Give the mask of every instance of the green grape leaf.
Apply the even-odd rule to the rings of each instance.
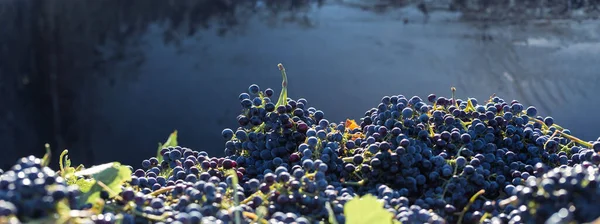
[[[121,192],[121,185],[125,182],[131,180],[131,170],[125,166],[121,166],[119,162],[113,162],[96,166],[74,173],[74,176],[92,176],[92,179],[87,182],[79,181],[82,186],[88,189],[82,189],[82,193],[79,203],[82,205],[89,203],[95,204],[100,197],[100,192],[105,189],[109,194],[112,197]],[[101,182],[105,186],[100,185]]]
[[[163,148],[168,147],[173,147],[178,146],[177,137],[177,130],[174,130],[169,136],[167,140],[164,144],[160,143],[158,143],[158,148],[156,157],[159,161],[159,163],[163,161],[163,159],[160,153]]]
[[[177,130],[174,130],[169,136],[169,137],[165,143],[164,143],[163,147],[173,147],[178,146],[177,138],[178,134]]]
[[[72,167],[66,167],[62,173],[63,175],[63,177],[66,181],[68,185],[71,185],[76,184],[76,183],[78,179],[74,174],[76,171],[76,169]]]
[[[162,155],[161,157],[160,153],[161,149],[162,151],[163,145],[163,144],[159,142],[158,145],[157,155],[156,156],[160,163],[161,162],[163,161]]]
[[[90,179],[80,178],[76,180],[74,184],[76,184],[79,188],[81,192],[88,192],[94,184],[95,183],[93,179]]]
[[[72,167],[71,166],[71,162],[69,158],[68,157],[68,150],[65,150],[60,154],[59,159],[60,175],[65,179],[68,185],[70,185],[75,184],[78,178],[74,174],[77,170],[76,168]]]
[[[375,197],[371,195],[366,195],[360,198],[356,197],[345,204],[344,209],[344,214],[346,217],[346,223],[350,224],[373,223],[392,223],[393,215],[388,211],[383,208],[383,204]]]
[[[114,166],[114,163],[105,163],[107,164],[97,165],[92,167],[75,173],[76,176],[89,176],[98,174]]]

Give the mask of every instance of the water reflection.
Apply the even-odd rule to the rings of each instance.
[[[119,82],[135,82],[141,78],[139,68],[146,63],[146,50],[157,44],[175,47],[180,54],[188,50],[182,43],[191,37],[200,38],[199,31],[210,29],[221,37],[243,33],[247,22],[251,17],[260,16],[274,26],[284,23],[295,23],[308,28],[313,23],[306,14],[321,5],[323,1],[265,1],[261,4],[257,1],[204,0],[166,1],[159,0],[137,1],[104,0],[96,1],[48,0],[7,0],[0,2],[0,20],[4,23],[0,37],[1,52],[0,57],[0,83],[4,107],[0,111],[2,135],[6,148],[13,149],[2,165],[12,164],[19,156],[30,154],[43,155],[43,143],[52,142],[56,155],[62,147],[79,148],[71,151],[71,156],[86,164],[95,161],[97,148],[91,140],[90,130],[107,120],[98,115],[98,103],[104,96],[89,94],[89,90],[106,82],[113,87]],[[146,36],[149,28],[157,25],[161,27],[161,42],[148,44]],[[112,73],[116,70],[122,71],[117,76]]]
[[[584,99],[590,94],[580,90],[593,88],[599,81],[598,76],[585,69],[593,64],[580,63],[593,57],[594,48],[598,50],[597,37],[580,38],[584,35],[573,35],[579,33],[583,33],[590,25],[594,26],[595,22],[590,21],[585,24],[577,24],[572,27],[568,26],[570,22],[560,21],[555,24],[546,24],[537,28],[525,27],[504,27],[496,28],[496,33],[493,41],[483,41],[476,54],[478,59],[471,64],[474,73],[486,75],[492,83],[504,83],[517,93],[517,97],[524,103],[537,105],[542,108],[544,112],[550,114],[557,110],[561,110],[560,106],[571,99],[576,98]],[[572,63],[568,61],[574,59],[581,62]],[[570,55],[565,54],[565,52],[578,52]],[[578,46],[587,46],[586,50]],[[517,29],[526,29],[521,32]]]
[[[13,29],[24,37],[0,36],[4,50],[0,57],[21,63],[20,67],[0,63],[3,74],[28,74],[28,84],[18,84],[24,93],[17,99],[35,103],[28,107],[12,102],[13,120],[23,127],[18,132],[15,124],[6,129],[10,139],[33,129],[38,132],[26,134],[32,141],[7,161],[11,163],[20,155],[43,152],[42,143],[52,139],[56,149],[69,147],[75,160],[88,164],[114,160],[115,154],[126,152],[122,162],[133,164],[152,154],[157,141],[161,141],[173,128],[180,131],[182,143],[220,155],[223,147],[219,132],[223,127],[234,127],[238,111],[237,94],[253,82],[265,87],[278,87],[280,83],[275,64],[282,61],[290,69],[290,97],[306,97],[311,105],[323,109],[333,121],[360,116],[384,95],[399,94],[423,96],[430,93],[449,95],[449,86],[458,86],[460,97],[470,96],[484,99],[493,94],[539,106],[543,115],[552,114],[561,125],[568,127],[584,139],[592,139],[600,135],[594,128],[600,121],[583,122],[572,117],[585,116],[587,111],[600,109],[600,104],[590,103],[599,92],[593,88],[600,82],[597,70],[599,32],[595,22],[560,21],[552,24],[495,22],[490,19],[470,20],[498,14],[507,15],[512,11],[496,7],[496,14],[471,9],[472,5],[451,6],[462,11],[449,11],[450,4],[428,4],[429,20],[424,20],[423,10],[407,1],[242,1],[161,1],[123,1],[111,0],[89,1],[14,1],[10,3],[14,8],[0,17],[12,19]],[[16,83],[16,76],[1,75],[2,79]],[[36,57],[29,58],[23,53],[28,51]],[[24,55],[16,58],[6,51]],[[39,18],[41,25],[32,25]]]

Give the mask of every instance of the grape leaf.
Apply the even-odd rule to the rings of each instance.
[[[105,163],[107,164],[97,165],[92,167],[75,173],[76,176],[88,176],[97,174],[106,170],[114,166],[114,163]]]
[[[177,134],[178,134],[177,130],[174,130],[174,132],[172,132],[167,140],[164,144],[163,147],[174,147],[178,145],[177,138]]]
[[[125,182],[131,180],[131,170],[125,166],[121,166],[119,162],[113,162],[92,167],[75,173],[74,176],[87,176],[91,174],[92,178],[89,182],[77,181],[88,189],[81,189],[82,193],[79,202],[82,205],[89,203],[95,204],[100,197],[100,192],[105,189],[112,196],[121,192],[121,185]],[[108,188],[106,189],[98,183],[100,182]]]
[[[160,143],[158,143],[158,149],[156,157],[159,161],[159,163],[163,161],[163,159],[160,153],[163,148],[168,147],[174,147],[178,145],[177,138],[177,130],[174,130],[169,136],[167,140],[164,144]]]
[[[346,217],[346,223],[350,224],[371,223],[397,223],[393,221],[393,215],[388,211],[383,208],[383,204],[377,200],[377,198],[371,195],[366,195],[362,197],[357,197],[351,200],[345,204],[344,209],[344,214]]]
[[[95,183],[93,179],[90,179],[80,178],[76,180],[74,184],[75,184],[79,187],[80,191],[84,192],[88,192],[94,184]]]

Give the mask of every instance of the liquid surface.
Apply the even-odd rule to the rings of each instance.
[[[599,96],[600,24],[595,20],[554,19],[517,23],[464,20],[461,13],[444,10],[431,10],[428,18],[414,5],[386,8],[385,12],[366,11],[359,1],[272,7],[260,2],[255,5],[233,6],[226,2],[203,7],[205,11],[164,6],[151,9],[109,1],[89,6],[60,4],[52,9],[65,11],[53,21],[34,12],[47,12],[49,6],[38,6],[32,1],[4,5],[2,18],[11,18],[13,32],[0,39],[4,47],[2,73],[5,108],[0,111],[0,129],[11,155],[3,160],[3,164],[12,164],[16,158],[33,153],[42,156],[44,141],[69,148],[77,163],[93,164],[115,160],[115,154],[121,154],[119,161],[136,165],[139,160],[155,154],[157,142],[164,141],[173,128],[178,130],[180,144],[212,154],[222,154],[224,143],[220,135],[222,128],[237,126],[235,119],[240,109],[237,95],[254,82],[262,88],[273,87],[278,95],[281,80],[276,65],[281,62],[287,67],[289,83],[289,98],[307,98],[309,105],[322,110],[336,122],[359,118],[385,95],[426,96],[431,93],[441,96],[450,96],[450,86],[456,86],[458,98],[474,97],[483,100],[493,94],[537,107],[541,116],[552,116],[556,122],[584,140],[595,140],[600,134],[600,121],[592,112],[600,110]],[[44,24],[60,24],[60,30],[32,26],[32,19],[44,17]],[[34,13],[25,13],[30,8]]]

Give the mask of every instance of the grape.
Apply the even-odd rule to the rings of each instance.
[[[234,136],[234,132],[231,129],[227,128],[222,131],[222,135],[225,140],[229,140]]]
[[[344,209],[349,200],[369,194],[375,196],[395,220],[405,223],[572,223],[591,222],[600,216],[597,199],[599,192],[600,140],[587,142],[574,137],[569,130],[556,125],[552,116],[541,117],[534,106],[526,107],[516,100],[508,101],[496,96],[484,101],[473,98],[459,99],[429,94],[426,99],[416,96],[392,95],[383,97],[354,124],[352,120],[337,122],[326,117],[324,112],[311,106],[306,99],[271,99],[275,92],[270,88],[263,90],[256,84],[251,84],[246,92],[237,96],[241,107],[237,127],[225,128],[221,131],[224,143],[224,154],[220,157],[181,146],[164,146],[156,156],[141,160],[141,168],[131,168],[131,180],[120,185],[118,193],[95,184],[97,204],[81,203],[81,198],[89,189],[81,193],[75,179],[67,180],[42,164],[41,159],[32,156],[21,159],[10,170],[0,173],[0,223],[8,216],[23,221],[61,216],[56,207],[68,206],[74,215],[81,210],[92,213],[81,219],[95,223],[238,223],[294,223],[347,222]]]
[[[142,163],[142,167],[146,169],[150,167],[151,165],[150,161],[148,160],[143,160]]]
[[[600,141],[595,141],[592,146],[592,148],[595,152],[599,153],[597,152],[600,152]]]
[[[516,187],[512,187],[514,198],[506,199],[511,201],[510,207],[506,207],[501,213],[506,219],[513,220],[519,219],[534,223],[567,223],[571,222],[582,223],[590,222],[600,217],[600,212],[597,208],[600,203],[590,198],[596,198],[600,192],[600,185],[597,184],[600,179],[600,175],[597,168],[580,164],[572,166],[563,166],[552,169],[545,173],[540,177],[530,176],[524,185],[520,185]],[[488,208],[488,212],[492,213],[500,208]],[[567,177],[566,181],[560,180]],[[535,207],[535,213],[531,212]],[[538,166],[545,166],[542,163]]]
[[[260,87],[258,85],[254,84],[253,84],[249,86],[248,91],[251,94],[258,94],[259,90],[260,92]]]
[[[5,217],[8,216],[17,214],[17,210],[16,206],[12,203],[7,201],[1,200],[0,201],[0,217],[3,216]]]
[[[554,122],[554,119],[551,117],[546,117],[545,119],[544,117],[544,122],[547,126],[551,126]]]
[[[16,215],[20,219],[26,218],[33,219],[45,218],[55,212],[56,204],[64,199],[69,203],[75,203],[77,187],[72,187],[68,188],[64,180],[48,167],[42,166],[41,159],[31,156],[21,158],[10,170],[8,170],[0,176],[0,213],[5,214],[0,216]]]
[[[264,92],[266,93],[264,94],[268,97],[270,97],[274,94],[274,90],[270,88],[267,88]]]

